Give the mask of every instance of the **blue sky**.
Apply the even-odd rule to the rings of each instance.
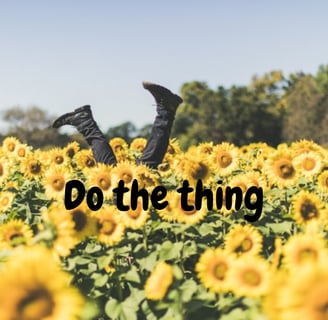
[[[158,82],[178,93],[183,83],[195,80],[204,81],[213,89],[220,85],[247,84],[254,74],[261,74],[276,69],[283,70],[285,74],[298,71],[315,73],[319,65],[328,63],[328,45],[327,41],[328,21],[328,1],[209,1],[142,1],[110,1],[60,0],[54,1],[0,1],[0,111],[18,105],[25,108],[32,105],[36,105],[47,110],[52,115],[58,115],[85,104],[91,104],[96,118],[102,129],[130,120],[139,127],[153,121],[155,110],[151,96],[141,86],[143,80]]]

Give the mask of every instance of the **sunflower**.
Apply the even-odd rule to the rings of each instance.
[[[178,214],[176,209],[180,200],[180,199],[175,191],[171,190],[169,190],[166,195],[166,199],[168,203],[166,207],[162,209],[157,209],[156,212],[163,220],[170,222],[174,222],[178,220]]]
[[[67,214],[69,215],[71,219],[74,223],[74,235],[78,242],[82,241],[87,237],[92,236],[96,234],[96,220],[93,216],[90,210],[84,201],[80,205],[75,208],[71,210],[67,210]]]
[[[232,227],[226,235],[224,239],[226,251],[238,255],[243,255],[247,254],[252,255],[256,255],[260,253],[262,249],[262,236],[258,230],[253,226],[248,224],[244,225],[237,224]]]
[[[15,193],[8,191],[0,191],[0,213],[2,213],[9,209],[12,205],[15,197]]]
[[[131,205],[129,201],[124,200],[124,204],[128,205],[130,209],[126,211],[121,211],[121,214],[122,220],[121,220],[125,227],[130,228],[135,230],[137,229],[141,229],[144,225],[149,217],[149,210],[144,210],[143,207],[143,203],[141,198],[138,198],[137,206],[135,210],[132,210]]]
[[[260,257],[256,256],[247,255],[239,258],[235,261],[231,270],[231,286],[232,292],[236,295],[240,296],[253,297],[258,297],[262,296],[267,293],[271,274],[270,273],[270,266],[268,262]]]
[[[83,149],[76,153],[75,157],[77,166],[77,169],[85,170],[86,169],[92,168],[96,166],[96,160],[95,160],[91,150],[87,149]]]
[[[237,169],[238,168],[239,160],[239,151],[237,147],[236,147],[232,144],[225,142],[222,143],[215,146],[212,155],[212,160],[215,165],[217,174],[221,176],[226,176],[231,174],[233,170]]]
[[[68,320],[81,319],[84,302],[81,294],[73,287],[69,286],[71,276],[60,270],[58,265],[49,252],[44,247],[34,246],[36,247],[27,248],[14,254],[1,270],[0,275],[0,319],[5,320],[19,319],[20,320],[37,320],[41,319],[54,320]]]
[[[115,154],[116,153],[123,153],[127,152],[128,148],[128,144],[127,143],[124,139],[119,137],[115,137],[110,140],[109,143]]]
[[[140,153],[142,153],[147,143],[147,139],[140,137],[138,138],[134,138],[131,143],[130,146],[130,150]]]
[[[124,181],[124,186],[130,188],[132,184],[133,180],[138,179],[138,175],[137,172],[138,172],[136,164],[125,161],[124,162],[120,162],[113,168],[112,175],[113,186],[118,186],[119,181],[122,180]]]
[[[67,144],[65,148],[64,149],[64,154],[70,158],[70,159],[74,158],[75,155],[79,152],[80,148],[80,146],[78,142],[74,141],[72,142]]]
[[[195,192],[192,192],[188,194],[187,205],[194,208],[190,210],[184,210],[186,209],[182,207],[182,200],[180,196],[176,198],[175,206],[177,221],[181,223],[191,224],[195,224],[199,222],[204,219],[207,214],[208,210],[207,209],[206,201],[203,197],[200,209],[196,210],[195,199]]]
[[[89,170],[86,178],[86,186],[89,188],[95,186],[101,189],[102,192],[105,200],[110,199],[113,197],[112,188],[113,190],[112,179],[112,172],[113,168],[111,165],[107,165],[102,163],[98,163],[97,166]]]
[[[150,169],[150,168],[145,165],[141,164],[138,164],[137,168],[137,172],[139,188],[144,188],[149,192],[150,192],[157,186],[159,182],[158,175],[155,171]]]
[[[99,211],[98,210],[96,215],[97,223],[97,237],[98,241],[107,245],[112,246],[121,241],[124,235],[125,228],[123,223],[120,218],[120,213],[117,208],[118,207],[111,205],[102,207]]]
[[[24,158],[29,154],[32,152],[32,148],[26,144],[18,144],[15,149],[15,154],[16,158],[20,160]]]
[[[320,320],[327,319],[328,305],[328,280],[327,261],[324,263],[314,264],[305,266],[297,271],[297,274],[283,271],[278,272],[272,279],[267,296],[263,304],[265,313],[268,315],[270,320],[296,320],[303,319]]]
[[[0,153],[0,185],[4,182],[5,182],[9,175],[8,160],[4,155],[3,157]]]
[[[69,162],[69,158],[66,153],[64,149],[56,147],[49,150],[47,152],[48,161],[47,161],[49,166],[55,165],[56,166],[63,166],[67,167],[67,166]]]
[[[265,161],[264,171],[269,180],[272,185],[276,184],[277,186],[281,188],[293,185],[295,184],[299,176],[293,163],[292,154],[288,151],[284,149],[277,150]]]
[[[324,204],[316,194],[303,190],[302,190],[292,199],[292,215],[295,220],[300,224],[306,224],[312,220],[325,221],[326,219],[326,209]]]
[[[66,169],[61,167],[55,167],[57,166],[53,167],[52,167],[46,171],[43,180],[43,185],[45,190],[45,194],[49,199],[62,200],[64,199],[65,189],[66,182],[70,180],[70,175]]]
[[[22,220],[14,219],[7,222],[0,226],[0,248],[5,249],[3,248],[11,249],[17,246],[22,245],[29,245],[33,237],[33,233],[29,225],[25,224]]]
[[[16,138],[12,136],[9,136],[4,139],[2,143],[3,150],[10,156],[15,154],[16,147],[22,143]]]
[[[283,251],[284,257],[283,261],[287,268],[291,269],[299,267],[305,265],[303,264],[311,263],[311,264],[322,261],[323,257],[327,257],[327,251],[325,247],[325,241],[321,237],[308,234],[297,234],[290,237],[287,242],[283,247]]]
[[[22,160],[22,169],[25,176],[29,179],[34,179],[38,180],[38,179],[42,178],[44,171],[44,165],[41,161],[39,157],[40,153],[35,152],[30,154],[27,157]]]
[[[322,191],[327,194],[328,192],[328,170],[325,170],[319,175],[317,179],[319,188]]]
[[[190,181],[190,183],[194,183],[198,181],[198,180],[202,180],[205,184],[208,183],[212,175],[213,169],[213,168],[210,163],[209,158],[208,156],[203,155],[197,155],[187,154],[187,158],[185,164],[182,169],[182,178]]]
[[[304,154],[302,153],[307,153],[313,151],[316,153],[320,154],[324,154],[325,152],[323,148],[322,147],[311,140],[307,140],[303,139],[292,143],[289,149],[297,155]]]
[[[181,154],[181,149],[179,143],[177,139],[170,139],[169,142],[168,147],[166,153],[164,157],[164,159],[173,158],[180,154]]]
[[[147,279],[144,287],[146,298],[150,300],[162,300],[166,295],[169,288],[173,281],[173,270],[172,266],[163,261],[159,261],[156,265],[154,269],[150,275]]]
[[[293,161],[295,167],[302,175],[307,176],[313,176],[319,173],[320,172],[323,165],[321,157],[321,155],[313,151],[303,153],[295,157]]]
[[[39,232],[49,229],[53,233],[53,238],[50,247],[53,252],[58,256],[65,257],[69,255],[77,243],[77,240],[75,236],[75,223],[67,213],[61,204],[60,205],[53,203],[49,208],[45,208],[41,210],[42,222],[39,226]]]
[[[280,237],[276,237],[274,243],[274,252],[272,256],[271,266],[273,270],[275,270],[279,267],[282,254],[282,240]]]
[[[213,292],[217,293],[226,292],[230,290],[230,279],[229,274],[234,262],[234,257],[230,254],[221,248],[207,248],[202,254],[199,259],[196,265],[195,269],[198,277],[203,286]]]

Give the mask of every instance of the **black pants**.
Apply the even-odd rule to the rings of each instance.
[[[167,150],[172,127],[175,115],[170,112],[166,110],[160,110],[163,108],[159,108],[157,115],[153,124],[150,136],[141,157],[137,161],[138,164],[144,164],[154,169],[161,163]],[[117,161],[114,153],[106,138],[102,134],[98,136],[89,140],[88,141],[91,146],[94,156],[95,160],[100,163],[115,165]]]

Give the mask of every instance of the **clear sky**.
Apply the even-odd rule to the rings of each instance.
[[[283,70],[285,74],[298,71],[315,73],[319,65],[328,63],[328,44],[327,40],[328,22],[328,1],[279,0],[271,1],[258,0],[248,1],[217,1],[168,0],[164,1],[128,0],[115,1],[107,0],[65,0],[48,1],[44,0],[10,1],[0,0],[0,111],[18,105],[25,107],[36,105],[47,110],[52,115],[58,115],[85,104],[91,104],[97,120],[103,130],[126,121],[131,121],[139,127],[153,121],[156,112],[150,94],[143,89],[141,84],[143,80],[153,81],[164,85],[178,93],[183,83],[197,80],[206,82],[213,89],[220,85],[247,84],[254,74],[261,74],[276,69]]]

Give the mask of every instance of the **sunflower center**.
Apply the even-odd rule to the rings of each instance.
[[[328,316],[328,302],[324,303],[320,308],[320,314],[321,314],[323,319],[326,319]]]
[[[203,179],[207,176],[208,172],[209,171],[207,166],[204,164],[203,163],[199,163],[195,169],[193,171],[191,175],[193,179],[197,180],[199,179]]]
[[[292,178],[294,176],[295,172],[295,170],[291,162],[287,160],[281,162],[279,166],[279,170],[278,174],[281,178],[286,179]]]
[[[132,181],[132,177],[133,177],[131,173],[123,173],[122,175],[122,179],[126,185],[127,184],[130,183]]]
[[[1,198],[1,202],[2,206],[7,206],[9,203],[9,199],[6,195],[5,197]]]
[[[37,320],[47,318],[53,313],[54,306],[54,302],[51,296],[47,290],[43,289],[37,289],[31,292],[28,292],[27,296],[18,304],[18,309],[19,319],[30,320]]]
[[[0,162],[0,177],[3,176],[4,173],[3,166]]]
[[[8,149],[8,151],[13,152],[15,149],[16,145],[13,143],[9,143],[7,147]]]
[[[219,280],[224,280],[226,273],[228,269],[228,267],[225,263],[221,262],[217,264],[214,269],[214,276]]]
[[[26,153],[25,149],[23,148],[19,148],[19,149],[17,153],[18,156],[20,157],[24,157]]]
[[[76,211],[74,211],[73,216],[72,218],[75,224],[74,229],[78,232],[82,230],[83,230],[87,223],[87,220],[86,213],[82,211],[78,210]]]
[[[312,260],[310,261],[316,260],[317,256],[317,252],[314,250],[310,248],[306,248],[304,249],[300,252],[300,256],[299,256],[301,261],[305,261]]]
[[[303,166],[304,170],[309,171],[314,169],[316,163],[314,159],[312,158],[306,158],[303,162]]]
[[[69,148],[66,152],[66,154],[67,154],[69,158],[73,158],[75,154],[75,152],[73,148]]]
[[[98,181],[98,185],[102,188],[100,189],[107,190],[108,190],[111,184],[110,185],[110,181],[108,177],[100,177]]]
[[[38,161],[36,161],[30,164],[30,172],[33,174],[39,174],[41,171],[41,163]]]
[[[317,208],[311,201],[307,200],[306,200],[302,203],[301,207],[300,212],[304,220],[310,220],[314,218],[318,217],[319,213]]]
[[[96,164],[94,160],[95,159],[89,158],[87,158],[85,163],[86,167],[90,167],[88,168],[93,167],[96,165]]]
[[[221,153],[218,157],[218,161],[221,168],[225,168],[229,166],[232,162],[232,158],[230,154],[231,153],[225,152],[221,152]]]
[[[108,220],[104,221],[100,224],[100,233],[107,235],[111,235],[114,231],[116,227],[116,223],[115,225],[114,221]]]
[[[22,233],[18,231],[13,231],[8,237],[8,239],[10,243],[13,247],[15,247],[21,244],[25,244],[26,243],[26,239],[25,239],[23,234]]]
[[[252,286],[258,286],[261,282],[261,278],[259,274],[256,271],[252,270],[246,270],[244,274],[244,281],[248,284]]]
[[[55,178],[52,183],[53,189],[56,189],[54,190],[59,191],[63,190],[64,186],[65,186],[65,182],[63,178]]]
[[[62,164],[64,161],[64,157],[60,155],[58,155],[54,158],[54,162],[57,164]]]

